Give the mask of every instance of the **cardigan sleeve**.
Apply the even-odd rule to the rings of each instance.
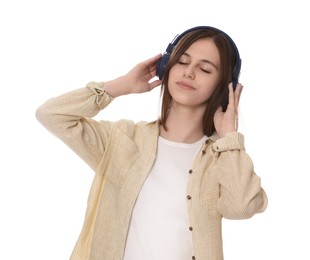
[[[217,158],[215,168],[217,171],[218,181],[220,185],[220,194],[217,205],[219,213],[225,218],[232,219],[244,219],[252,217],[254,214],[262,212],[267,208],[267,197],[265,192],[261,186],[261,179],[256,175],[252,161],[249,156],[245,151],[244,144],[244,136],[236,131],[224,137],[217,140],[211,147],[215,157]]]
[[[104,91],[101,83],[89,82],[87,86],[50,99],[37,108],[36,112],[36,116],[39,122],[71,148],[75,152],[94,170],[95,170],[101,159],[104,152],[111,128],[111,123],[107,121],[99,122],[91,118],[95,116],[114,99]]]

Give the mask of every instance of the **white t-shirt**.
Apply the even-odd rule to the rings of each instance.
[[[124,260],[188,260],[192,258],[192,235],[189,229],[189,222],[188,218],[186,196],[188,172],[192,165],[193,160],[207,136],[192,144],[178,143],[167,140],[159,136],[158,145],[158,153],[152,169],[141,190],[136,202],[133,212],[125,249]]]

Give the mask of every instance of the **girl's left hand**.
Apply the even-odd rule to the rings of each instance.
[[[220,106],[217,110],[214,115],[214,122],[215,128],[219,136],[222,137],[231,132],[237,131],[238,127],[238,110],[239,102],[241,94],[243,87],[242,85],[238,83],[236,87],[235,91],[233,91],[232,83],[230,83],[228,87],[229,89],[229,102],[227,108],[228,109],[224,112],[222,111],[222,107]]]

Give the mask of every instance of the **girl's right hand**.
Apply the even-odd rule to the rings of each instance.
[[[158,61],[161,57],[161,54],[159,54],[149,59],[139,63],[135,66],[125,75],[110,81],[106,81],[104,84],[104,88],[107,93],[113,97],[129,94],[136,93],[142,93],[147,92],[158,86],[162,84],[162,81],[158,79],[153,81],[151,81],[156,75],[156,66]]]

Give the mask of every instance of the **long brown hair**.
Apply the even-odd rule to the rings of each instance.
[[[172,53],[169,61],[165,70],[165,74],[163,78],[163,82],[161,90],[162,101],[160,122],[167,131],[166,121],[168,117],[172,98],[168,88],[169,73],[172,67],[176,64],[187,49],[197,40],[203,38],[209,38],[213,40],[219,52],[220,60],[220,75],[218,83],[214,91],[211,96],[207,101],[207,106],[203,118],[203,131],[205,135],[210,136],[214,133],[215,130],[213,118],[217,108],[221,106],[224,99],[228,94],[228,85],[232,80],[232,74],[236,64],[236,54],[234,49],[226,37],[221,33],[215,30],[209,29],[200,29],[188,33],[180,39]]]

